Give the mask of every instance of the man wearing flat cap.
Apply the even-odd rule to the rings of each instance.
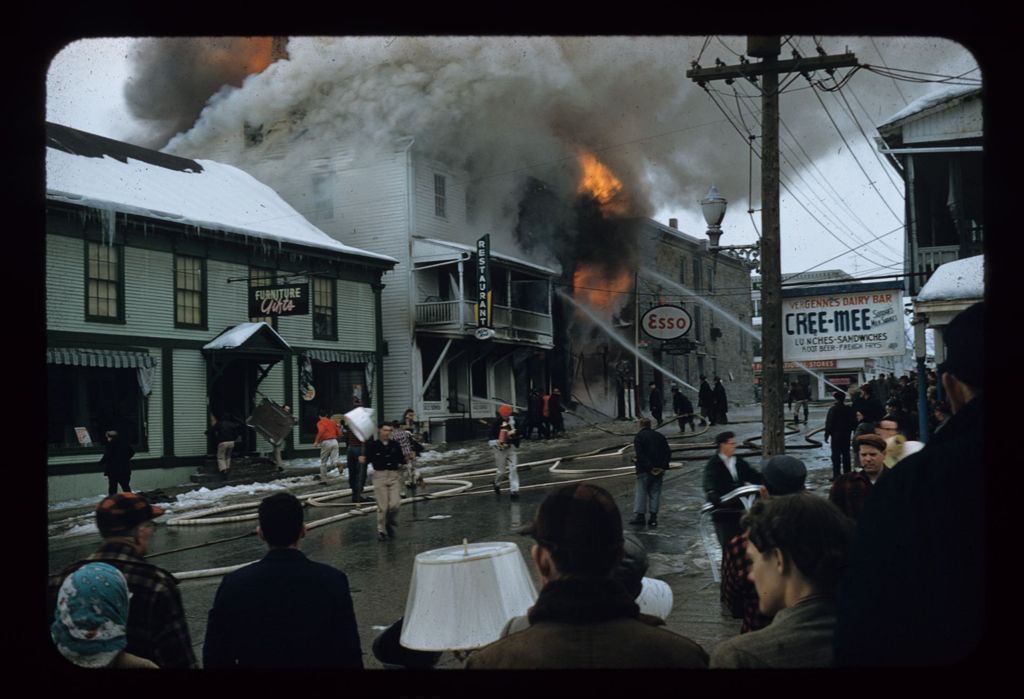
[[[638,668],[705,668],[709,657],[696,642],[657,626],[656,620],[641,614],[632,594],[614,574],[623,556],[624,542],[622,518],[612,496],[600,487],[586,483],[565,485],[552,493],[539,506],[532,524],[524,531],[536,540],[530,553],[543,585],[537,600],[527,613],[528,625],[525,629],[509,633],[508,624],[502,638],[471,654],[465,667],[473,669]]]
[[[858,458],[858,468],[835,479],[830,488],[828,499],[846,515],[858,522],[867,500],[875,484],[887,471],[884,463],[888,443],[880,436],[872,432],[857,436],[854,445]]]
[[[750,561],[746,554],[747,539],[746,532],[733,537],[723,552],[720,595],[722,604],[734,617],[743,619],[739,633],[743,634],[763,628],[771,622],[772,617],[759,611],[758,595],[754,585],[749,579]],[[787,495],[804,491],[807,472],[805,464],[797,458],[786,455],[777,455],[768,459],[761,468],[764,481],[760,488],[759,498],[764,499],[774,496]]]
[[[984,542],[984,378],[983,355],[985,304],[979,302],[957,315],[944,331],[946,358],[938,368],[953,415],[920,451],[908,456],[876,483],[861,515],[847,576],[843,583],[835,645],[836,663],[845,666],[915,666],[949,664],[965,660],[977,653],[983,630],[985,593],[983,548]]]
[[[150,660],[161,668],[197,668],[177,581],[170,573],[145,561],[155,526],[154,519],[165,513],[162,508],[152,505],[141,495],[131,492],[122,492],[105,497],[96,508],[96,524],[103,539],[103,545],[90,556],[69,566],[49,580],[49,593],[51,617],[58,591],[65,577],[85,564],[98,561],[112,565],[124,575],[131,595],[127,624],[127,652]]]

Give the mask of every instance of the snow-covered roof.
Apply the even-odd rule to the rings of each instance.
[[[475,246],[443,240],[424,238],[413,238],[413,261],[456,259],[458,252],[475,253]],[[513,257],[496,251],[492,248],[489,256],[498,260],[532,270],[539,274],[558,275],[558,271],[538,264]]]
[[[202,347],[206,350],[218,350],[238,348],[246,343],[251,337],[264,328],[271,333],[285,346],[290,346],[267,322],[245,322],[227,330]]]
[[[957,86],[947,86],[923,96],[917,99],[884,121],[878,128],[881,128],[895,123],[913,115],[944,103],[949,102],[973,92],[980,92],[981,87],[956,85]]]
[[[945,263],[936,269],[916,297],[915,302],[980,299],[984,298],[984,260],[982,254]]]
[[[295,244],[394,263],[397,259],[343,244],[317,228],[286,202],[272,189],[236,167],[209,160],[189,161],[56,125],[47,125],[52,135],[46,151],[47,195],[49,199],[85,205],[103,210],[132,214],[285,243]],[[88,150],[65,146],[64,135],[76,145],[87,144]]]

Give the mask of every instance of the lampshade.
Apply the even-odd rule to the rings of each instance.
[[[645,576],[642,580],[642,589],[636,600],[641,613],[656,616],[665,621],[671,611],[673,603],[673,594],[669,585],[663,581]]]
[[[344,418],[346,423],[359,440],[365,442],[373,439],[376,435],[376,429],[374,421],[374,412],[372,408],[358,407],[344,414]]]
[[[526,613],[536,600],[537,593],[518,545],[510,542],[482,542],[460,546],[452,546],[424,552],[416,555],[400,640],[401,645],[414,650],[467,650],[484,646],[498,639],[502,629],[509,619]]]

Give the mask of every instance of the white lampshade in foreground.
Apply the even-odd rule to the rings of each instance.
[[[376,438],[376,429],[374,421],[374,412],[372,408],[358,407],[344,414],[344,418],[349,428],[357,437],[361,441],[366,442]]]
[[[535,601],[537,593],[518,545],[510,542],[483,542],[460,546],[445,547],[421,553],[416,556],[400,640],[401,645],[414,650],[467,650],[484,646],[498,639],[502,628],[510,618],[525,614]]]
[[[642,580],[642,589],[636,600],[641,613],[659,617],[664,621],[672,610],[673,600],[673,594],[669,585],[663,581],[645,576]]]

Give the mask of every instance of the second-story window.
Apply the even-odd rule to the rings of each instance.
[[[201,328],[205,326],[205,287],[204,270],[205,264],[203,258],[181,255],[176,255],[174,275],[175,279],[175,325],[179,327],[194,327]]]
[[[698,341],[703,341],[704,337],[703,327],[702,308],[698,305],[694,307],[694,312],[693,317],[694,323],[695,339]]]
[[[123,297],[122,250],[121,246],[109,245],[103,243],[89,242],[87,246],[87,260],[86,319],[91,321],[112,322],[123,322]]]
[[[706,275],[707,292],[714,293],[714,276],[715,276],[713,267],[708,267]]]
[[[444,175],[434,174],[434,181],[435,215],[444,218],[446,217],[446,180]]]
[[[335,281],[331,279],[312,277],[313,315],[313,339],[337,340],[335,292]]]
[[[687,259],[684,257],[680,257],[678,283],[685,286],[686,282],[686,275]]]
[[[250,270],[249,280],[250,288],[254,288],[274,285],[275,281],[275,271],[272,269],[255,267]],[[276,316],[268,316],[264,317],[251,317],[250,322],[265,322],[276,329]]]
[[[701,291],[701,263],[699,259],[695,258],[693,260],[693,276],[691,288],[692,290],[697,292]]]

